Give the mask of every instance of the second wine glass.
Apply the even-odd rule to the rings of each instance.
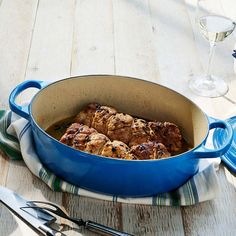
[[[203,36],[210,44],[210,49],[206,73],[203,75],[198,76],[194,76],[189,82],[189,86],[192,91],[198,95],[208,97],[217,97],[222,96],[227,93],[228,89],[228,85],[222,78],[212,75],[210,70],[212,62],[214,52],[216,44],[222,41],[230,35],[234,30],[236,25],[223,11],[220,5],[216,5],[217,1],[213,0],[198,0],[197,4],[196,17],[196,22],[200,31]]]

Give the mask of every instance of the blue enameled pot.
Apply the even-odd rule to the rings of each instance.
[[[61,178],[80,187],[97,192],[121,196],[137,197],[154,195],[159,193],[171,191],[184,183],[197,172],[200,158],[206,158],[217,157],[223,154],[229,149],[233,134],[232,127],[227,122],[210,118],[197,106],[190,100],[174,91],[160,85],[142,80],[127,77],[110,75],[94,75],[90,76],[82,76],[61,80],[47,85],[41,81],[26,81],[16,87],[12,92],[9,99],[11,110],[30,121],[32,128],[37,154],[45,166]],[[45,130],[54,123],[65,118],[75,115],[86,105],[91,102],[95,102],[115,107],[119,111],[151,120],[168,121],[175,123],[179,126],[185,139],[193,145],[192,149],[179,155],[169,158],[158,160],[123,160],[98,156],[76,150],[61,143],[47,134]],[[216,149],[209,149],[204,146],[210,129],[219,128],[224,129],[225,143]],[[28,106],[20,106],[15,103],[16,97],[23,91],[32,86],[40,89]]]

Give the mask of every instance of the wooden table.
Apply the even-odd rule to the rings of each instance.
[[[196,96],[189,89],[187,83],[191,75],[203,72],[206,64],[209,45],[200,35],[194,22],[194,17],[196,1],[188,0],[85,0],[0,0],[0,108],[8,108],[8,97],[11,90],[22,81],[30,79],[37,80],[56,80],[76,75],[93,74],[112,74],[132,76],[156,82],[169,87],[185,95],[199,105],[208,115],[219,118],[224,119],[236,114],[236,76],[233,69],[233,59],[231,55],[236,42],[235,34],[217,46],[213,66],[213,70],[216,74],[225,78],[230,87],[229,92],[223,97],[211,99]],[[22,161],[10,161],[2,152],[0,160],[0,185],[6,186],[30,199],[40,199],[54,202],[62,206],[72,215],[95,221],[137,235],[236,235],[236,183],[235,176],[222,166],[218,172],[221,193],[213,200],[190,207],[162,207],[139,205],[120,204],[61,193],[56,193],[52,191],[29,171]],[[14,217],[1,204],[0,209],[0,235],[36,235],[31,229]],[[222,7],[236,20],[236,0],[221,0]],[[76,231],[68,230],[68,235],[95,235],[86,231]]]

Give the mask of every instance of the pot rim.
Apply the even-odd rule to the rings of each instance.
[[[39,90],[32,98],[29,105],[29,113],[31,121],[33,122],[40,131],[41,132],[49,138],[53,140],[56,144],[60,144],[62,145],[69,150],[74,150],[83,154],[88,154],[88,156],[95,157],[101,159],[101,157],[106,160],[107,159],[115,161],[138,162],[152,162],[168,160],[174,158],[182,159],[185,156],[182,154],[186,154],[192,152],[201,146],[207,138],[209,133],[209,121],[208,117],[204,111],[195,103],[191,100],[185,96],[174,90],[163,85],[150,81],[134,77],[121,75],[103,74],[93,74],[89,75],[79,75],[58,80],[48,84]],[[67,80],[70,80],[79,79],[82,77],[105,77],[103,76],[108,77],[110,76],[115,77],[120,77],[118,78],[137,80],[146,83],[150,83],[156,86],[159,86],[171,91],[181,96],[187,100],[192,104],[197,107],[197,108],[203,115],[208,125],[208,130],[205,135],[201,143],[195,147],[194,147],[189,150],[179,154],[165,158],[157,159],[135,160],[120,159],[118,158],[106,157],[99,155],[90,153],[75,149],[65,144],[61,143],[61,142],[50,135],[42,128],[41,128],[35,120],[32,113],[32,107],[34,102],[38,95],[39,97],[41,92],[48,87],[58,83],[62,83]]]

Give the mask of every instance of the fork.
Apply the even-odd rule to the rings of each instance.
[[[26,207],[21,207],[24,208],[29,208],[38,209],[50,212],[58,216],[68,220],[78,225],[79,226],[83,226],[84,228],[99,234],[102,235],[121,236],[133,236],[133,235],[123,232],[119,231],[95,222],[89,220],[85,221],[83,219],[79,218],[75,218],[70,216],[64,212],[61,208],[56,205],[49,202],[37,201],[28,201]],[[42,206],[38,205],[41,204],[42,204]]]

